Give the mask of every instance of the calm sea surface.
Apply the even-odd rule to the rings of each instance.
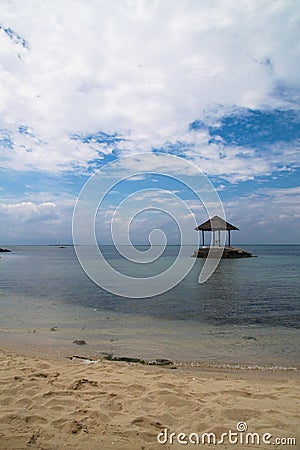
[[[83,271],[71,246],[61,248],[54,246],[9,246],[13,253],[1,253],[0,265],[0,345],[27,346],[41,350],[46,349],[66,355],[97,355],[106,352],[121,356],[132,356],[144,358],[164,358],[221,365],[300,367],[299,340],[300,309],[299,305],[300,289],[300,246],[242,246],[259,257],[246,259],[222,260],[213,276],[203,285],[198,284],[198,276],[204,260],[196,259],[194,267],[186,278],[173,289],[156,297],[143,299],[131,299],[119,297],[104,291],[92,282]],[[156,264],[147,269],[143,265],[130,263],[120,256],[112,246],[103,247],[103,252],[111,265],[125,273],[135,276],[148,276],[168,267],[177,255],[178,247],[170,245]],[[77,339],[85,340],[88,344],[80,347],[72,342]],[[185,247],[185,258],[190,258],[194,248]]]

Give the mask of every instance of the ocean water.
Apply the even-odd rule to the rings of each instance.
[[[13,253],[1,253],[0,266],[0,344],[21,347],[25,346],[42,351],[51,350],[62,355],[98,356],[103,353],[151,359],[164,358],[208,365],[272,368],[300,368],[299,337],[300,313],[299,301],[300,293],[300,246],[277,245],[273,246],[243,246],[258,257],[248,259],[222,260],[213,276],[204,284],[198,284],[198,276],[204,261],[196,258],[193,268],[186,278],[173,289],[155,297],[142,299],[123,298],[106,292],[91,281],[81,268],[72,246],[9,246]],[[139,277],[158,273],[170,266],[178,252],[178,247],[170,245],[156,263],[149,266],[131,263],[121,257],[112,246],[103,247],[103,252],[111,265],[124,273]],[[195,249],[186,247],[183,258],[190,258]],[[88,344],[80,347],[72,342],[77,339],[85,340]]]

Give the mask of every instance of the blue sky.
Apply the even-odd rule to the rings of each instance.
[[[300,243],[299,209],[300,91],[300,6],[294,0],[210,1],[199,0],[129,1],[32,1],[1,0],[0,9],[0,245],[72,242],[71,227],[73,209],[80,190],[91,175],[105,164],[124,156],[144,152],[177,155],[193,163],[209,177],[223,202],[227,220],[240,228],[233,238],[235,243]],[[162,180],[154,176],[133,180],[130,189],[123,183],[104,205],[104,221],[99,220],[99,234],[102,242],[109,242],[109,226],[114,208],[132,189],[161,188],[178,193],[191,207],[197,221],[206,220],[204,209],[198,206],[192,193],[181,189],[168,179]],[[162,214],[145,215],[133,225],[132,237],[137,242],[143,242],[153,227],[161,227],[169,232],[170,243],[176,242],[178,234]],[[136,165],[136,172],[152,169]],[[175,177],[178,167],[167,168]]]

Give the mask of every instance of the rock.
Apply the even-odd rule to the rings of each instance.
[[[0,252],[11,252],[11,250],[7,249],[0,248]]]
[[[226,259],[247,258],[255,256],[253,255],[249,252],[243,249],[232,247],[224,247],[224,249],[222,255],[222,259]],[[202,247],[195,251],[193,255],[191,256],[198,258],[207,258],[210,250],[211,248],[210,257],[213,257],[211,258],[219,257],[219,254],[220,248],[216,247]]]
[[[98,360],[97,360],[86,357],[74,355],[72,356],[67,356],[66,358],[71,360],[75,360],[78,359],[83,361],[88,362],[98,363],[100,361]]]
[[[87,344],[86,341],[82,340],[74,340],[73,343],[79,345],[86,345]]]
[[[147,364],[145,361],[139,358],[124,357],[120,357],[114,356],[111,354],[106,354],[103,358],[103,359],[111,361],[116,361],[123,362],[134,363]]]
[[[154,360],[150,362],[149,361],[149,365],[157,365],[162,366],[169,365],[173,365],[173,362],[167,359],[156,359]]]
[[[245,340],[249,340],[248,341],[250,340],[257,341],[257,338],[252,336],[245,336],[241,337]]]
[[[110,361],[115,361],[133,363],[137,363],[145,365],[169,366],[173,366],[173,362],[169,360],[165,359],[156,359],[152,361],[149,362],[143,359],[138,358],[126,357],[118,357],[111,354],[104,353],[103,359]],[[172,368],[174,367],[169,367]]]

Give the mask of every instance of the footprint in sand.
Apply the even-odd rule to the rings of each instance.
[[[99,385],[97,381],[90,380],[85,378],[83,378],[76,381],[69,386],[69,389],[76,390],[84,388],[89,386],[98,387]]]

